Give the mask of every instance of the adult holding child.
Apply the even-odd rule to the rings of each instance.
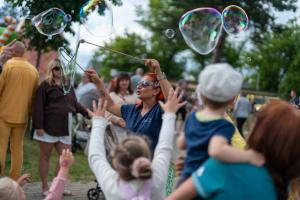
[[[49,62],[47,70],[47,77],[40,85],[37,91],[33,114],[33,125],[35,129],[34,139],[39,142],[40,150],[39,170],[42,184],[42,192],[44,196],[47,196],[49,187],[48,184],[48,175],[51,152],[54,147],[60,156],[63,149],[71,149],[71,137],[69,131],[69,121],[70,113],[79,113],[84,116],[88,116],[86,109],[80,105],[77,101],[73,87],[69,93],[65,94],[62,87],[63,74],[62,74],[60,62],[57,58]],[[59,170],[59,161],[56,168],[56,175]],[[70,195],[70,192],[66,190],[65,193]]]
[[[185,180],[200,166],[211,156],[216,157],[225,157],[226,161],[257,162],[255,153],[251,151],[234,151],[230,148],[231,142],[235,129],[234,125],[228,121],[226,112],[228,107],[232,103],[242,87],[243,77],[240,73],[233,69],[229,64],[223,63],[216,64],[208,65],[201,73],[199,78],[201,97],[204,103],[204,108],[196,112],[191,113],[186,122],[184,130],[185,134],[180,136],[177,142],[180,149],[186,148],[186,157],[182,174],[178,184],[179,185]],[[209,148],[212,139],[214,148]]]
[[[158,102],[160,100],[167,99],[171,86],[165,75],[161,70],[160,65],[158,61],[153,59],[146,59],[145,64],[150,68],[150,72],[144,75],[144,76],[139,82],[137,88],[137,95],[140,100],[139,104],[132,104],[122,105],[114,103],[106,90],[103,81],[99,77],[95,71],[91,69],[86,70],[86,72],[96,84],[98,89],[103,97],[108,103],[107,110],[113,114],[124,119],[126,124],[125,128],[131,131],[139,134],[146,135],[151,141],[151,147],[152,153],[157,145],[160,130],[162,122],[162,117],[163,111],[160,106]]]
[[[276,200],[284,200],[288,199],[289,186],[292,181],[299,177],[300,171],[300,164],[299,155],[300,147],[298,144],[300,137],[299,131],[300,127],[300,112],[292,105],[280,100],[274,100],[269,103],[263,108],[261,112],[257,113],[255,123],[248,139],[248,147],[262,154],[265,159],[265,166],[258,167],[248,163],[225,163],[212,158],[208,159],[201,167],[168,198],[168,200],[191,199],[198,195],[202,198],[209,199],[237,199]]]

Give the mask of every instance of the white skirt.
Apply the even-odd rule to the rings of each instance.
[[[71,138],[68,134],[68,136],[52,136],[48,134],[45,131],[42,136],[37,135],[35,130],[34,135],[34,137],[33,137],[35,140],[49,143],[53,143],[60,142],[64,144],[71,145],[72,143]]]

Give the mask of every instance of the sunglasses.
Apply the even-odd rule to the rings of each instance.
[[[151,82],[144,80],[142,80],[138,82],[138,86],[142,86],[144,88],[151,86],[156,87],[158,87],[158,84],[153,82]]]
[[[53,70],[58,71],[60,71],[62,69],[58,66],[57,66],[53,68]]]

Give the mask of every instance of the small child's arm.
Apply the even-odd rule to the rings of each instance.
[[[263,155],[251,149],[245,150],[240,150],[235,148],[230,145],[229,144],[226,138],[220,135],[216,135],[211,138],[209,145],[208,152],[209,156],[221,161],[233,163],[250,163],[256,166],[262,166],[265,162]]]

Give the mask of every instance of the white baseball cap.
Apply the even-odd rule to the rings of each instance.
[[[200,92],[202,95],[213,101],[218,102],[226,102],[231,100],[241,91],[243,81],[243,77],[241,73],[237,71],[230,65],[226,63],[220,63],[208,65],[202,70],[199,76]]]

